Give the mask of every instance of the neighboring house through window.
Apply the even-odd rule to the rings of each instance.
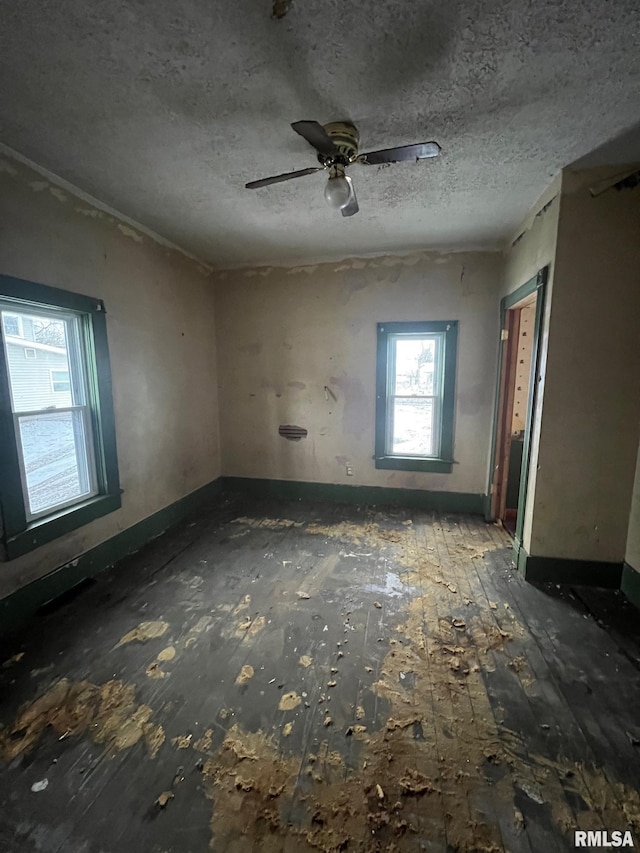
[[[376,423],[375,463],[377,468],[396,469],[450,473],[453,462],[453,427],[457,340],[457,321],[443,322],[394,322],[378,324]]]
[[[10,559],[120,506],[120,500],[104,307],[101,301],[33,283],[0,276],[0,312],[4,334],[0,355],[0,466],[3,471],[0,493],[4,530],[4,548]],[[14,334],[16,329],[26,335],[21,337]]]

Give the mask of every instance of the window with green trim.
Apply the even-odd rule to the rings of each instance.
[[[453,462],[453,431],[457,341],[457,321],[435,322],[394,322],[378,324],[375,465],[379,468],[450,473]]]
[[[0,470],[0,495],[4,557],[13,558],[120,507],[120,494],[104,304],[100,300],[5,276],[0,276]]]

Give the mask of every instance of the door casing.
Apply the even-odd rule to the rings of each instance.
[[[505,431],[511,417],[508,412],[509,382],[513,382],[514,358],[514,348],[508,346],[510,342],[503,339],[502,329],[509,329],[509,337],[512,337],[516,313],[511,310],[532,294],[536,293],[536,307],[529,387],[526,415],[514,548],[516,564],[521,550],[530,467],[533,419],[538,393],[544,311],[549,269],[548,265],[515,291],[502,299],[500,305],[500,327],[501,333],[498,363],[497,384],[491,447],[491,465],[487,493],[488,497],[486,519],[493,522],[498,516],[499,506],[497,501],[502,500],[506,487],[506,481],[503,476],[504,470]]]

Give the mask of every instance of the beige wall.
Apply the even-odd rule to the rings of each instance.
[[[533,412],[527,496],[523,529],[523,546],[530,554],[532,522],[536,484],[540,430],[544,400],[545,373],[554,280],[554,262],[556,250],[560,203],[561,175],[550,186],[530,212],[515,233],[513,241],[505,254],[502,287],[502,296],[512,293],[531,279],[545,266],[549,266],[544,313],[542,321],[539,368],[537,372],[537,394],[535,408]]]
[[[524,219],[522,223],[514,232],[504,259],[504,273],[502,283],[502,296],[508,295],[535,276],[539,270],[549,264],[552,268],[556,247],[560,194],[562,179],[559,175],[548,188]]]
[[[216,304],[223,473],[232,476],[398,487],[485,494],[498,345],[500,256],[491,252],[447,255],[430,254],[360,260],[291,269],[255,269],[221,274],[216,283]],[[459,320],[459,339],[455,425],[455,465],[452,474],[441,474],[376,470],[373,462],[377,321]],[[278,436],[279,424],[295,424],[309,429],[309,437],[295,444]],[[346,464],[353,465],[354,476],[346,475]]]
[[[209,272],[191,260],[64,190],[16,161],[0,157],[0,272],[104,299],[106,305],[121,483],[124,490],[122,508],[21,558],[0,565],[0,597],[50,571],[219,476],[220,470],[217,412],[215,330],[212,287]]]
[[[638,318],[640,314],[640,191],[619,192],[612,190],[592,199],[586,187],[602,174],[595,171],[586,173],[565,172],[561,200],[544,394],[544,410],[540,432],[530,554],[588,560],[621,561],[624,557],[638,443],[640,416],[640,348],[638,344]]]

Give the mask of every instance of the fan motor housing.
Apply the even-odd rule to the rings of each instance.
[[[328,124],[324,125],[324,129],[340,153],[338,156],[327,156],[320,153],[318,156],[319,161],[325,166],[337,164],[347,165],[355,160],[358,154],[359,134],[357,129],[351,122],[333,122]]]

